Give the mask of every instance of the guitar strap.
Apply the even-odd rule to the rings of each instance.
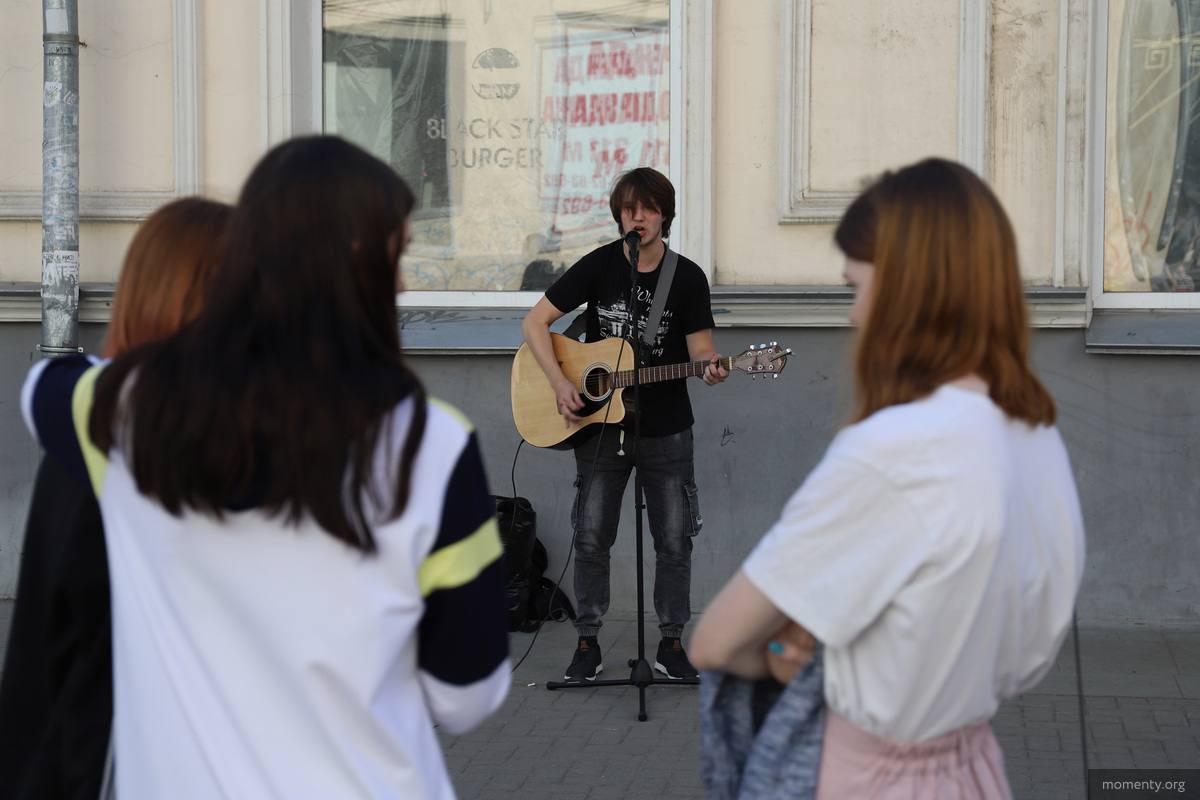
[[[678,256],[674,251],[667,247],[663,257],[662,268],[647,319],[647,324],[642,337],[644,343],[648,346],[653,346],[656,338],[659,325],[675,272]]]

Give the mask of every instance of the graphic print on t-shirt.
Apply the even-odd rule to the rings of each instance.
[[[609,303],[599,302],[596,306],[600,333],[603,338],[621,337],[625,332],[629,315],[625,299],[616,299]],[[647,355],[656,359],[661,358],[664,352],[663,342],[668,331],[673,314],[672,310],[664,309],[655,333],[654,342]],[[649,290],[639,287],[638,294],[638,303],[637,336],[641,338],[648,323],[648,310],[653,302],[653,294]]]

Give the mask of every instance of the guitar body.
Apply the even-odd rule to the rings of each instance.
[[[514,423],[524,440],[538,447],[570,449],[574,443],[590,434],[589,425],[606,421],[612,423],[620,422],[625,416],[624,404],[621,400],[623,389],[608,390],[604,384],[579,392],[586,406],[578,413],[583,421],[568,426],[557,410],[557,396],[526,343],[522,343],[516,355],[511,374],[511,395]],[[584,386],[584,377],[590,374],[600,375],[634,367],[632,347],[625,340],[614,337],[591,343],[582,343],[558,334],[551,334],[555,356],[565,376],[577,387]]]
[[[625,340],[613,337],[587,344],[552,332],[551,341],[556,359],[564,375],[575,386],[584,402],[584,408],[578,412],[581,422],[568,425],[558,412],[556,394],[526,343],[521,345],[514,360],[511,376],[511,398],[514,422],[524,440],[538,447],[568,449],[590,434],[589,425],[601,422],[618,423],[626,416],[621,396],[624,387],[661,381],[703,376],[711,362],[704,360],[668,365],[658,365],[634,370],[632,346]],[[720,358],[719,366],[730,371],[739,371],[752,375],[778,377],[792,351],[773,342],[752,347],[737,356]]]

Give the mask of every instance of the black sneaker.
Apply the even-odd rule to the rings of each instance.
[[[595,681],[597,674],[603,670],[600,650],[596,636],[579,637],[579,642],[572,661],[565,674],[564,681],[572,682],[585,681]]]
[[[654,667],[671,679],[693,679],[698,677],[698,672],[690,662],[679,638],[663,638],[660,642]]]

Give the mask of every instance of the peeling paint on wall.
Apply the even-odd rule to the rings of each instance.
[[[1058,0],[1002,0],[995,3],[992,33],[991,126],[990,180],[1011,217],[1017,234],[1020,260],[1027,283],[1051,284],[1055,257],[1055,170],[1058,81]]]

